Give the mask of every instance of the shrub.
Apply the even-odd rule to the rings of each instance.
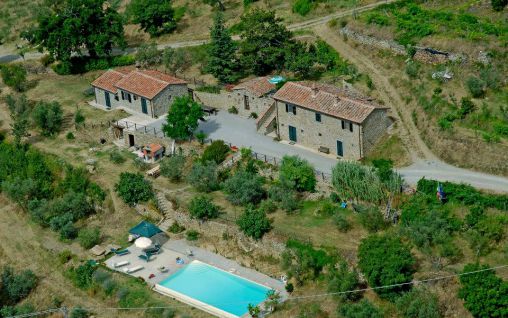
[[[498,11],[502,11],[507,4],[508,6],[508,0],[491,0],[491,5],[493,9],[493,10]]]
[[[201,196],[194,197],[191,201],[189,205],[189,210],[191,217],[204,220],[216,218],[220,215],[220,210],[218,206],[213,203],[210,197],[201,195]]]
[[[96,245],[100,243],[101,239],[101,234],[99,228],[83,228],[85,229],[81,229],[78,233],[78,240],[81,246],[86,249],[89,249]]]
[[[153,198],[153,191],[151,183],[143,177],[143,175],[138,173],[134,173],[122,172],[120,175],[120,181],[115,185],[115,189],[118,194],[123,200],[126,203],[132,206],[140,202],[145,202]]]
[[[135,64],[136,60],[135,56],[131,55],[123,55],[119,56],[116,56],[111,59],[110,67],[115,67],[126,66]]]
[[[332,192],[331,194],[330,192],[330,197],[329,197],[331,202],[336,203],[340,203],[342,201],[340,197],[336,192]]]
[[[383,318],[384,316],[381,310],[375,306],[370,302],[366,298],[357,303],[346,303],[339,306],[338,311],[339,315],[344,318]]]
[[[76,307],[74,308],[73,308],[70,314],[70,318],[87,318],[91,315],[90,314],[87,310],[80,307]]]
[[[69,221],[63,225],[59,230],[60,236],[63,239],[73,239],[77,237],[78,231],[76,227],[74,225],[72,221]]]
[[[235,205],[258,204],[265,195],[265,192],[263,188],[263,179],[261,176],[241,170],[223,183],[223,188],[227,195],[227,199]]]
[[[45,102],[41,101],[37,103],[37,104],[32,113],[32,117],[36,125],[42,132],[43,136],[50,136],[55,134],[60,131],[63,120],[63,112],[61,107],[59,103],[55,101],[53,102]]]
[[[238,114],[238,110],[235,106],[231,106],[228,110],[229,113],[234,114]]]
[[[0,290],[2,294],[2,301],[1,305],[13,305],[17,303],[28,296],[32,290],[36,287],[37,283],[37,277],[32,271],[28,270],[23,271],[17,274],[9,267],[4,267],[1,274],[0,279]]]
[[[194,230],[188,230],[186,233],[186,239],[190,241],[194,241],[196,240],[200,237],[200,233]]]
[[[83,289],[87,289],[91,286],[93,282],[92,278],[95,270],[90,261],[85,263],[75,268],[71,268],[68,273],[69,277],[73,282],[76,287]]]
[[[225,159],[230,150],[229,146],[224,143],[224,141],[220,140],[215,140],[205,149],[203,154],[200,160],[204,163],[209,161],[213,161],[217,164],[218,164],[222,163]]]
[[[382,214],[377,207],[368,207],[360,210],[358,215],[360,223],[368,232],[373,233],[385,229],[388,225],[384,218]]]
[[[439,305],[437,296],[433,294],[429,291],[421,288],[413,288],[412,290],[402,295],[396,302],[397,309],[401,313],[403,318],[440,318],[441,316],[439,309]]]
[[[255,239],[261,239],[264,234],[271,230],[271,222],[266,216],[265,212],[258,209],[256,209],[252,206],[248,206],[238,220],[237,224],[242,232],[247,235]]]
[[[217,169],[217,165],[214,161],[210,161],[206,163],[196,162],[194,163],[190,172],[187,177],[187,181],[200,192],[210,192],[219,189],[219,183]]]
[[[400,238],[389,235],[372,235],[362,240],[358,250],[359,262],[358,264],[362,272],[366,277],[369,284],[372,287],[410,282],[412,279],[414,271],[415,260],[408,246],[403,243]],[[381,289],[375,291],[383,298],[393,299],[402,292],[408,289],[408,285],[398,287]]]
[[[476,77],[472,76],[473,77],[470,77],[466,80],[466,84],[469,91],[474,98],[480,98],[484,97],[485,93],[484,86],[485,88],[485,83],[480,79]]]
[[[459,291],[459,297],[464,300],[464,307],[469,310],[474,317],[506,317],[508,314],[508,282],[503,280],[497,276],[493,270],[485,270],[490,267],[488,265],[472,264],[467,264],[464,268],[463,273],[471,272],[480,270],[484,270],[481,272],[460,276],[461,287]]]
[[[291,283],[287,283],[285,287],[285,289],[288,293],[292,293],[294,290],[294,285]]]
[[[201,145],[203,145],[205,141],[207,136],[203,131],[199,131],[199,132],[195,134],[196,139],[198,140]]]
[[[78,109],[75,114],[74,117],[74,122],[76,126],[80,126],[80,125],[84,124],[84,123],[86,119],[81,109]],[[93,90],[92,92],[92,96],[94,94]]]
[[[459,110],[459,116],[463,119],[469,114],[473,112],[475,109],[475,104],[469,98],[463,97],[461,100],[461,106]]]
[[[65,264],[70,261],[73,257],[74,256],[70,250],[64,250],[58,254],[58,259],[61,265]]]
[[[307,15],[312,9],[312,5],[313,6],[312,0],[297,0],[293,3],[292,10],[293,12],[297,13],[302,16],[303,16]]]
[[[338,266],[333,266],[330,270],[327,277],[328,285],[328,291],[331,293],[339,293],[357,289],[360,287],[360,281],[358,273],[354,270],[350,270],[346,262],[345,261],[341,261]],[[338,298],[342,301],[350,300],[348,301],[355,301],[361,298],[362,294],[359,292],[351,293],[337,294],[337,298]]]
[[[113,150],[109,155],[109,160],[114,163],[117,164],[121,164],[125,162],[126,160],[122,154],[118,151],[117,150]]]
[[[409,78],[412,79],[417,79],[419,76],[419,65],[415,62],[411,61],[406,64],[405,71]]]
[[[261,203],[259,205],[259,209],[267,214],[269,214],[275,212],[277,208],[277,206],[274,201],[270,199],[268,199],[261,201]]]
[[[137,65],[141,66],[143,68],[152,67],[161,63],[162,56],[162,52],[158,50],[157,46],[154,42],[150,44],[142,44],[138,49],[135,56]]]
[[[68,132],[66,135],[66,139],[69,140],[74,140],[75,138],[74,134],[72,132]]]
[[[181,225],[177,222],[175,221],[168,229],[169,232],[177,234],[183,232],[185,229],[185,227]]]
[[[295,211],[300,207],[300,203],[298,199],[297,195],[295,191],[286,187],[285,185],[281,184],[273,184],[268,190],[268,195],[269,199],[273,200],[273,201],[278,203],[279,207],[289,213]]]
[[[249,118],[256,119],[258,118],[258,114],[254,112],[251,112],[249,116]]]
[[[183,174],[186,161],[185,157],[181,155],[175,155],[164,159],[160,164],[160,172],[162,176],[166,177],[172,181],[175,182],[179,181],[183,178]]]
[[[9,64],[0,66],[0,71],[4,84],[14,89],[19,92],[21,92],[26,89],[26,77],[27,73],[25,69],[21,65],[17,64]]]
[[[294,189],[297,191],[315,191],[316,180],[315,173],[313,168],[307,161],[296,156],[284,156],[281,163],[279,175],[281,183],[286,185],[290,188]]]
[[[333,222],[337,228],[340,232],[346,232],[350,230],[351,228],[351,224],[343,214],[337,213],[332,218]]]

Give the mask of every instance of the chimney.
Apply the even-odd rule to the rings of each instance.
[[[318,94],[319,90],[316,86],[317,85],[313,84],[311,89],[312,91],[312,98],[316,98],[317,94]]]
[[[335,96],[334,99],[334,106],[338,106],[340,102],[340,98],[339,96]]]

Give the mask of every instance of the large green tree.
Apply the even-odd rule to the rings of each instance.
[[[177,20],[175,17],[175,11],[171,4],[171,0],[132,0],[128,6],[127,11],[133,22],[140,25],[142,29],[153,37],[172,32],[176,29],[177,24]]]
[[[240,49],[242,66],[247,70],[257,75],[265,75],[274,70],[282,70],[285,60],[285,49],[288,44],[293,41],[291,32],[282,24],[282,19],[276,17],[274,11],[267,11],[260,9],[253,9],[241,17],[241,27],[242,31],[240,35],[241,40]]]
[[[262,238],[264,234],[268,232],[272,228],[270,220],[266,216],[265,212],[255,208],[254,206],[248,206],[240,217],[237,221],[237,224],[242,232],[251,237],[258,240]]]
[[[400,238],[390,235],[372,235],[362,240],[358,250],[359,261],[358,266],[365,275],[370,286],[374,287],[411,282],[413,277],[415,261],[409,247],[400,240]],[[401,292],[408,289],[409,285],[375,290],[379,295],[385,298],[394,299]]]
[[[314,169],[309,162],[296,156],[284,156],[281,163],[280,172],[280,179],[283,184],[295,190],[300,191],[315,191],[316,179]]]
[[[178,140],[186,139],[192,136],[194,131],[198,126],[198,121],[203,115],[203,111],[198,103],[186,96],[184,97],[177,97],[171,106],[168,113],[167,119],[167,123],[163,126],[163,130],[168,137]]]
[[[60,131],[63,119],[63,112],[61,107],[59,103],[55,101],[51,102],[45,102],[41,101],[37,103],[37,104],[32,113],[32,117],[37,127],[41,130],[43,135],[48,136],[54,135]]]
[[[119,182],[115,185],[115,189],[120,197],[124,200],[124,202],[132,206],[140,202],[145,202],[149,200],[154,196],[153,191],[152,184],[148,180],[144,179],[143,175],[139,174],[125,172],[121,173]]]
[[[114,46],[125,47],[123,19],[116,9],[109,1],[101,0],[62,0],[60,1],[51,1],[49,5],[40,9],[37,18],[37,23],[23,33],[23,37],[41,50],[45,49],[57,60],[68,61],[73,53],[83,55],[82,49],[86,48],[90,57],[106,56],[110,54]]]
[[[23,138],[28,135],[29,121],[29,116],[32,108],[31,104],[28,100],[25,95],[21,95],[17,96],[13,95],[8,95],[6,98],[6,102],[8,107],[12,123],[11,124],[12,133],[14,137],[16,144],[20,144]]]
[[[0,66],[0,71],[2,78],[3,82],[8,86],[14,88],[16,91],[21,92],[26,89],[26,77],[27,73],[25,69],[22,65],[16,64],[12,64],[8,65],[4,65]]]
[[[229,30],[225,27],[224,16],[220,11],[215,15],[214,24],[210,31],[211,41],[208,48],[209,59],[206,68],[206,72],[213,74],[221,83],[231,83],[236,81],[239,77],[238,61],[236,56],[237,46],[231,37]]]

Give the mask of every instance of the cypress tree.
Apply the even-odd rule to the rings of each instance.
[[[229,31],[225,26],[223,13],[219,12],[215,15],[214,24],[211,30],[211,42],[208,49],[209,57],[208,64],[206,68],[207,72],[213,75],[222,83],[230,83],[234,82],[239,78],[238,67],[238,62],[236,57],[237,45],[232,39]]]

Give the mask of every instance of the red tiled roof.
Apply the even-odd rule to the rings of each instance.
[[[361,123],[376,109],[386,109],[389,107],[384,107],[374,103],[371,99],[355,94],[350,91],[333,86],[319,83],[307,82],[287,82],[273,97],[274,99],[294,104],[326,114],[331,116],[348,120],[357,123]]]
[[[117,88],[115,87],[116,83],[120,81],[125,76],[123,72],[119,70],[108,70],[90,84],[93,86],[110,92],[115,93],[117,92]]]
[[[113,70],[109,70],[102,75],[93,82],[91,85],[115,93],[116,93],[118,88],[143,97],[148,99],[152,99],[169,85],[186,84],[184,80],[171,76],[155,70],[135,70],[128,68],[121,68]]]
[[[276,89],[276,85],[269,82],[269,78],[267,77],[259,77],[255,78],[239,84],[232,88],[234,90],[244,89],[254,94],[258,97],[260,97]]]

